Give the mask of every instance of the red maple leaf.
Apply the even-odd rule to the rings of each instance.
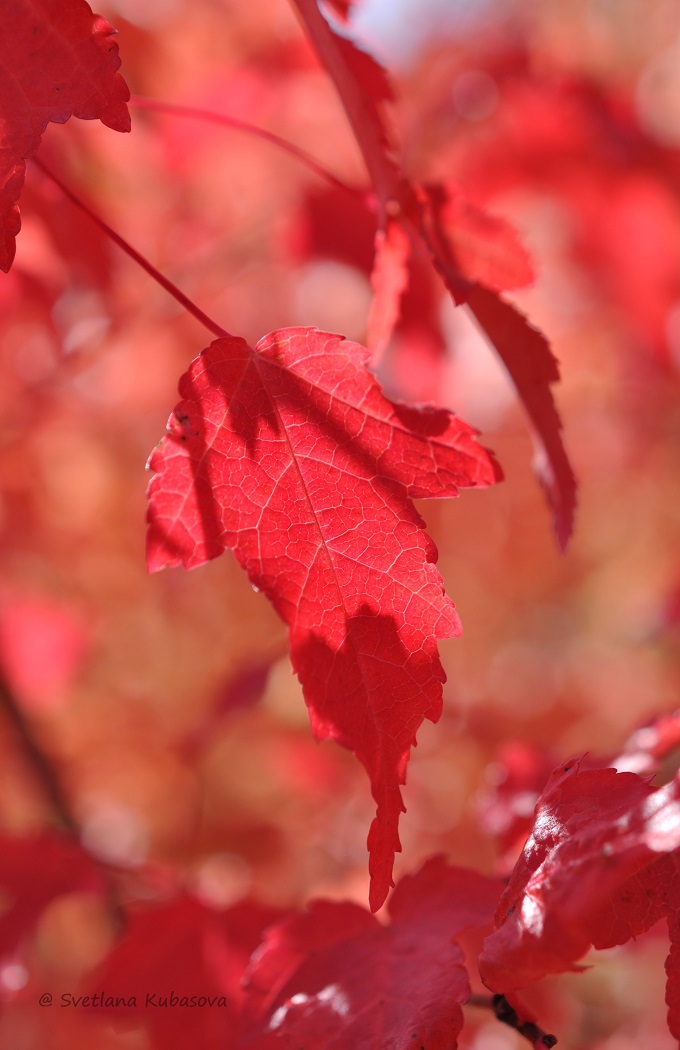
[[[37,151],[41,136],[49,122],[63,123],[73,116],[85,119],[99,119],[114,130],[130,131],[130,120],[126,104],[130,92],[117,71],[120,65],[117,46],[111,39],[112,27],[102,18],[93,14],[85,0],[4,0],[0,6],[0,269],[8,271],[15,255],[15,238],[20,228],[18,201],[24,181],[26,159]]]
[[[621,944],[647,930],[660,919],[667,916],[672,949],[667,961],[667,1000],[671,1009],[669,1020],[672,1033],[680,1039],[680,968],[678,964],[678,916],[680,908],[680,776],[657,791],[636,774],[609,769],[581,770],[579,761],[556,769],[537,804],[533,829],[496,913],[496,931],[486,939],[480,958],[480,972],[487,986],[501,994],[526,985],[550,973],[579,969],[574,964],[592,946],[599,949]]]
[[[463,1021],[461,1005],[469,998],[470,988],[462,951],[454,939],[467,928],[488,926],[502,883],[464,869],[447,867],[441,858],[434,858],[418,873],[401,880],[389,902],[390,924],[386,926],[354,903],[314,901],[305,913],[292,916],[270,927],[252,962],[245,984],[245,1011],[248,1022],[242,1046],[254,1050],[282,1047],[331,1047],[335,1050],[382,1050],[387,1046],[402,1050],[425,1046],[432,1050],[455,1050]]]
[[[156,474],[149,486],[148,566],[152,571],[168,565],[196,566],[230,547],[256,587],[264,591],[289,627],[292,663],[301,680],[315,736],[332,738],[357,754],[370,776],[378,813],[369,833],[372,908],[380,907],[390,886],[393,853],[400,848],[397,827],[408,755],[422,720],[439,718],[444,675],[437,653],[436,639],[459,634],[459,620],[435,567],[436,552],[410,499],[457,496],[458,486],[487,486],[500,476],[492,456],[477,443],[474,429],[444,410],[406,408],[387,401],[367,366],[367,349],[316,329],[294,328],[272,333],[251,349],[242,339],[220,338],[203,352],[180,381],[182,400],[169,419],[169,433],[149,459]]]

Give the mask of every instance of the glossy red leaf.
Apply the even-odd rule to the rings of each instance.
[[[14,257],[16,236],[20,228],[18,201],[24,181],[25,160],[37,151],[41,136],[49,122],[63,123],[72,116],[88,119],[99,119],[114,130],[129,131],[130,121],[126,103],[129,97],[127,86],[117,71],[120,65],[117,45],[112,40],[113,29],[103,18],[94,15],[85,0],[3,0],[0,11],[0,269],[8,271]]]
[[[438,857],[399,883],[389,905],[390,925],[383,925],[356,904],[324,901],[312,902],[306,913],[290,917],[270,928],[252,963],[246,986],[246,1034],[242,1046],[257,1050],[279,1047],[331,1047],[335,1050],[382,1050],[386,1047],[403,1050],[427,1045],[428,1050],[455,1050],[463,1021],[461,1006],[469,998],[470,990],[462,953],[454,940],[465,928],[488,926],[501,884],[471,871],[449,867]]]
[[[408,756],[423,718],[439,718],[443,677],[436,639],[458,635],[461,626],[435,567],[436,551],[409,499],[456,496],[459,486],[486,486],[500,476],[491,455],[477,443],[475,429],[443,410],[409,408],[388,402],[367,366],[367,349],[316,329],[295,328],[272,333],[252,349],[240,338],[220,338],[204,351],[180,381],[181,401],[170,418],[167,436],[149,459],[156,474],[149,486],[148,566],[152,571],[168,565],[196,566],[230,547],[256,587],[264,591],[289,627],[292,663],[302,683],[314,733],[320,739],[329,737],[355,752],[369,773],[378,813],[369,834],[372,908],[380,907],[389,889],[394,852],[400,848],[397,828]]]
[[[609,769],[581,770],[578,761],[555,771],[537,804],[533,829],[496,914],[496,931],[486,939],[480,959],[480,971],[489,988],[501,993],[525,986],[549,973],[570,970],[590,947],[608,948],[640,934],[666,915],[674,935],[680,900],[677,851],[680,846],[680,777],[656,791],[636,774]],[[678,975],[675,968],[678,950],[674,945],[668,966],[670,1000],[677,1005]]]

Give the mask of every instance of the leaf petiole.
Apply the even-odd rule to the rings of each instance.
[[[332,186],[353,195],[364,195],[364,191],[351,186],[339,179],[306,152],[294,144],[275,134],[243,120],[209,110],[166,102],[141,96],[132,96],[129,101],[130,105],[151,111],[210,122],[226,128],[245,132],[266,141],[291,155]]]
[[[111,239],[131,258],[140,266],[189,313],[201,324],[217,337],[229,337],[229,333],[213,320],[120,235],[115,231],[67,186],[37,157],[33,157],[32,161],[62,192],[72,203],[82,211]]]

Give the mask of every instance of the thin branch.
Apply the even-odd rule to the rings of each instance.
[[[494,1009],[493,998],[491,994],[486,995],[480,994],[472,994],[466,1002],[465,1005],[492,1010]]]
[[[513,1028],[530,1043],[535,1050],[552,1050],[559,1040],[553,1035],[544,1033],[533,1021],[519,1015],[518,1011],[510,1004],[504,995],[496,994],[472,994],[465,1004],[489,1010],[494,1014],[499,1021]]]
[[[493,1012],[499,1021],[513,1028],[521,1035],[537,1050],[551,1050],[559,1042],[554,1035],[545,1033],[532,1021],[521,1017],[516,1010],[503,995],[498,994],[493,996],[492,1005]]]
[[[52,180],[72,203],[87,215],[111,239],[140,266],[189,313],[201,324],[217,337],[230,338],[229,333],[208,316],[190,299],[102,219],[69,188],[37,157],[32,157],[33,162],[46,176]]]
[[[61,827],[79,837],[79,828],[70,811],[69,805],[53,766],[36,741],[29,724],[5,680],[0,677],[0,708],[5,714],[15,733],[26,761],[32,770],[50,804],[54,818]]]
[[[248,133],[279,148],[295,158],[335,188],[353,195],[363,195],[363,191],[349,185],[338,178],[306,152],[292,143],[275,134],[243,120],[201,108],[191,107],[133,95],[129,101],[135,107],[157,112],[210,122],[223,127]]]

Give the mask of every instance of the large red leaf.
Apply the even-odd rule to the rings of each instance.
[[[466,928],[488,926],[500,889],[500,882],[463,869],[448,867],[437,857],[416,874],[401,881],[389,903],[391,922],[386,927],[354,903],[314,901],[306,913],[288,918],[270,928],[252,963],[246,986],[246,1022],[243,1045],[251,1050],[267,1050],[279,1047],[322,1047],[337,1050],[383,1050],[387,1047],[401,1050],[427,1046],[429,1050],[455,1050],[463,1021],[461,1005],[469,999],[470,989],[462,953],[454,939]]]
[[[100,119],[106,125],[118,131],[130,131],[130,121],[126,103],[130,92],[117,71],[120,65],[117,46],[110,37],[114,31],[103,18],[94,15],[85,0],[2,0],[0,7],[0,269],[8,271],[14,257],[16,236],[20,228],[18,201],[24,181],[25,160],[37,151],[41,136],[49,122],[63,123],[72,116],[88,119]]]
[[[656,791],[636,774],[609,769],[581,770],[578,762],[556,769],[538,802],[533,829],[496,914],[496,931],[486,939],[480,958],[480,971],[486,984],[496,992],[509,992],[549,974],[575,968],[576,961],[592,946],[606,949],[638,935],[666,915],[673,946],[667,963],[670,1018],[673,1034],[680,1038],[678,1011],[680,976],[678,971],[677,916],[680,911],[679,853],[680,841],[680,777]]]
[[[151,456],[148,559],[151,571],[169,565],[195,566],[231,548],[255,585],[265,592],[289,627],[292,661],[302,683],[314,733],[319,739],[330,737],[356,753],[369,773],[378,813],[369,833],[372,908],[380,907],[389,889],[394,851],[400,849],[397,827],[408,755],[422,720],[439,718],[443,675],[435,641],[460,633],[458,617],[435,567],[436,550],[409,498],[455,496],[459,486],[486,486],[500,476],[492,457],[477,443],[474,429],[444,410],[406,408],[387,401],[367,366],[367,349],[315,329],[295,328],[272,333],[252,349],[240,338],[220,338],[204,351],[180,381],[181,401],[170,418],[167,436]]]

